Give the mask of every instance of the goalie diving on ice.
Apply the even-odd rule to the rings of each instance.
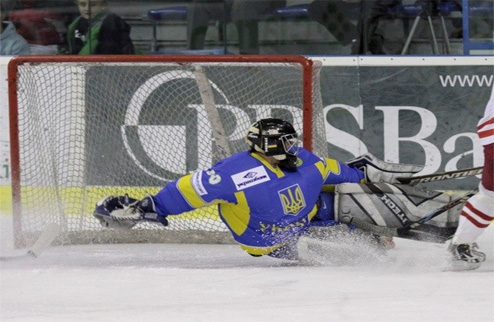
[[[292,260],[299,260],[297,244],[301,237],[311,237],[315,231],[336,225],[345,227],[342,223],[349,223],[349,234],[356,230],[349,217],[376,226],[399,228],[417,221],[431,211],[450,202],[451,197],[443,193],[400,184],[397,178],[409,177],[422,170],[422,166],[386,163],[368,154],[345,163],[332,159],[318,156],[299,146],[298,136],[293,126],[289,122],[279,119],[269,118],[260,120],[249,126],[245,139],[249,149],[225,158],[208,169],[196,171],[166,184],[157,194],[138,200],[125,196],[106,196],[97,203],[94,215],[104,227],[119,229],[130,229],[143,220],[165,226],[169,223],[166,218],[206,206],[216,205],[221,219],[229,230],[234,240],[249,254],[255,256],[265,255]],[[459,208],[453,208],[415,228],[417,232],[413,238],[441,242],[453,235],[458,224]],[[369,235],[381,245],[380,238],[370,231]]]

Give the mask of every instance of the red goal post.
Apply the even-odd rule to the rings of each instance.
[[[63,233],[58,241],[65,244],[103,242],[230,242],[230,237],[213,206],[170,218],[170,227],[164,228],[142,222],[130,231],[112,231],[102,228],[92,215],[95,203],[104,195],[120,195],[126,193],[137,199],[156,192],[168,182],[192,171],[207,168],[226,155],[247,149],[243,137],[248,126],[259,118],[278,117],[290,120],[301,135],[304,147],[324,155],[327,151],[319,79],[321,63],[301,56],[168,56],[164,55],[136,56],[22,56],[12,59],[8,66],[14,235],[16,246],[30,245],[48,223],[55,222],[62,227]]]

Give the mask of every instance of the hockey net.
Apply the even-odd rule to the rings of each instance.
[[[48,223],[58,223],[64,232],[57,241],[65,244],[127,242],[230,242],[229,233],[217,214],[216,206],[169,217],[169,226],[165,228],[155,224],[141,223],[129,231],[115,231],[104,229],[92,215],[96,202],[104,196],[125,194],[138,199],[157,192],[168,182],[198,169],[206,169],[223,157],[246,149],[244,136],[249,125],[259,118],[276,117],[290,120],[302,138],[304,146],[322,155],[327,152],[319,82],[320,63],[298,56],[93,56],[84,57],[63,56],[25,57],[14,58],[9,65],[9,101],[10,105],[14,236],[16,245],[22,247],[32,243]]]

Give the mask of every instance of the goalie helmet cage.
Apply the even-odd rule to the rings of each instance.
[[[128,194],[137,199],[156,193],[168,182],[199,169],[207,169],[224,156],[247,149],[244,138],[250,124],[260,118],[275,117],[286,119],[292,122],[306,148],[322,155],[327,152],[319,79],[321,63],[299,56],[165,56],[20,56],[11,60],[8,67],[9,90],[14,242],[17,247],[30,246],[48,223],[55,222],[63,228],[56,243],[65,244],[131,242],[156,242],[225,243],[233,241],[218,215],[217,208],[213,206],[170,217],[168,227],[143,222],[126,231],[105,230],[92,215],[96,202],[104,196]]]

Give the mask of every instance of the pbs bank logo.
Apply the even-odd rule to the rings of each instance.
[[[207,114],[204,110],[204,104],[189,104],[181,99],[180,105],[173,106],[172,99],[179,99],[177,91],[168,90],[180,86],[196,87],[192,90],[199,92],[196,75],[189,71],[174,70],[158,74],[148,79],[136,90],[131,99],[125,114],[124,123],[121,127],[122,140],[127,152],[137,166],[150,176],[163,181],[173,180],[184,174],[197,169],[210,167],[213,160],[198,156],[212,156],[212,140],[211,127],[208,121]],[[213,91],[219,93],[224,101],[228,102],[227,97],[217,85],[210,81],[206,80]],[[160,95],[164,97],[165,103],[158,101],[149,103],[155,98]],[[198,148],[191,158],[191,146]],[[190,136],[191,129],[197,130],[197,135]],[[194,114],[198,117],[189,117]]]

